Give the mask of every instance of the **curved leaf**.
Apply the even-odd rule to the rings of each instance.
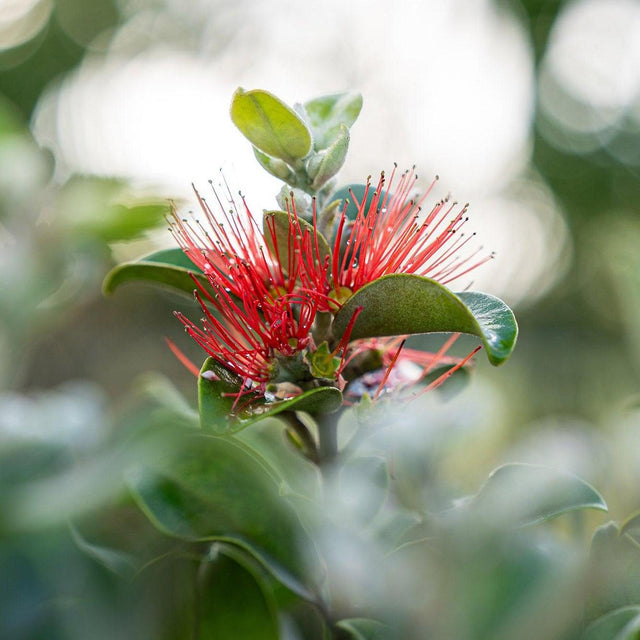
[[[336,627],[346,631],[353,640],[386,640],[392,637],[391,629],[385,625],[373,619],[361,618],[342,619],[336,623]]]
[[[107,275],[103,283],[103,291],[105,295],[110,295],[121,285],[128,282],[141,281],[161,285],[192,296],[194,290],[196,286],[190,274],[194,274],[206,287],[208,282],[201,270],[193,264],[182,250],[177,248],[155,252],[136,261],[123,263],[112,269]]]
[[[311,149],[312,140],[310,132],[306,125],[296,112],[271,93],[261,90],[253,90],[245,92],[242,88],[238,88],[233,96],[231,108],[231,117],[233,122],[253,145],[268,155],[289,162],[305,157]]]
[[[314,135],[314,149],[319,150],[324,149],[331,145],[340,134],[341,126],[351,127],[358,117],[362,108],[363,100],[361,94],[349,93],[343,93],[319,97],[303,104]]]
[[[640,511],[631,516],[621,525],[620,530],[620,536],[626,534],[632,538],[636,543],[640,544]]]
[[[285,270],[289,269],[290,253],[292,246],[290,216],[286,211],[264,211],[263,222],[265,237],[268,249],[272,256],[277,259]],[[316,254],[315,242],[313,225],[299,217],[297,221],[301,234],[297,233],[299,242],[306,238],[306,242],[311,242],[314,258]],[[331,257],[331,250],[328,243],[319,231],[316,235],[318,242],[318,252],[320,260],[324,261],[327,256]],[[273,239],[270,231],[273,230]],[[275,246],[273,241],[275,238]]]
[[[208,358],[203,365],[198,382],[199,408],[202,428],[221,436],[234,434],[262,419],[276,415],[284,411],[302,411],[312,414],[333,412],[342,405],[342,394],[336,387],[321,387],[304,392],[297,396],[285,400],[268,402],[260,396],[254,397],[252,402],[250,395],[239,402],[242,408],[237,414],[232,415],[235,396],[240,388],[241,380],[212,358]],[[213,372],[213,376],[207,372]]]
[[[273,576],[303,598],[313,600],[315,595],[305,586],[306,555],[314,548],[289,502],[280,495],[274,472],[236,439],[186,433],[165,440],[155,453],[153,461],[140,466],[128,475],[128,483],[134,497],[145,514],[158,529],[170,535],[189,541],[222,541],[241,547],[263,564]]]
[[[486,482],[469,504],[473,508],[486,513],[490,516],[505,517],[520,526],[534,524],[545,521],[565,513],[583,509],[592,509],[607,511],[607,506],[601,495],[590,485],[575,475],[558,471],[544,466],[519,463],[511,463],[499,467],[492,472]]]
[[[345,125],[341,125],[340,129],[335,140],[330,146],[314,155],[307,168],[308,176],[313,180],[312,187],[317,190],[323,187],[331,178],[337,174],[344,164],[348,150],[350,138],[349,131]]]
[[[222,547],[214,551],[201,565],[198,574],[198,605],[197,632],[193,635],[194,640],[205,640],[213,638],[217,640],[275,640],[279,638],[276,606],[272,595],[265,586],[258,571],[240,552],[233,553],[233,549]]]
[[[382,277],[364,286],[347,300],[334,319],[334,335],[338,338],[342,336],[357,308],[362,307],[351,334],[352,339],[381,336],[441,332],[460,332],[478,336],[483,342],[490,362],[496,366],[507,360],[515,345],[518,329],[514,314],[505,303],[491,295],[475,292],[454,293],[434,280],[422,276],[407,274],[390,274]]]
[[[640,628],[640,606],[629,606],[619,608],[602,616],[590,624],[585,631],[581,640],[633,640],[637,639],[637,632]]]

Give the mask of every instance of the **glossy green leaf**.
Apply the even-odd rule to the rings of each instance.
[[[312,179],[312,187],[317,190],[323,187],[331,178],[337,174],[344,164],[348,150],[350,137],[348,128],[341,124],[341,128],[335,140],[328,148],[317,153],[309,162],[307,168],[307,172],[310,179]]]
[[[307,102],[304,106],[312,128],[314,139],[314,149],[319,150],[324,149],[331,145],[340,134],[341,124],[349,128],[353,125],[360,113],[363,102],[361,94],[343,93],[320,97]]]
[[[581,640],[637,640],[639,636],[640,626],[640,606],[628,606],[619,608],[600,617],[589,625],[582,636]]]
[[[491,364],[501,365],[510,355],[515,345],[518,329],[514,314],[501,300],[487,294],[475,292],[454,293],[434,280],[420,276],[405,274],[392,274],[380,278],[366,285],[349,298],[337,314],[334,321],[334,335],[338,338],[342,336],[357,308],[362,307],[351,334],[352,339],[371,337],[438,332],[457,332],[475,335],[481,338]]]
[[[141,465],[129,474],[128,481],[134,497],[146,515],[158,529],[170,535],[189,541],[221,541],[236,545],[249,553],[268,569],[273,576],[302,597],[310,600],[314,597],[305,584],[305,561],[302,550],[309,554],[313,549],[293,509],[286,499],[279,495],[277,476],[268,465],[235,439],[186,432],[166,439],[155,452],[153,460]]]
[[[334,412],[342,405],[342,394],[336,387],[320,387],[308,391],[289,399],[268,402],[259,395],[252,398],[249,394],[241,400],[241,409],[232,416],[235,398],[227,394],[236,394],[240,387],[240,379],[212,358],[208,358],[203,365],[198,383],[200,416],[202,428],[218,435],[228,435],[236,433],[262,419],[276,415],[284,411],[302,411],[312,414]]]
[[[607,512],[607,506],[601,495],[590,485],[577,476],[539,465],[514,463],[504,465],[494,470],[470,504],[473,509],[485,513],[490,517],[507,518],[516,525],[529,525],[545,521],[568,512],[585,509],[594,509]]]
[[[251,143],[260,150],[268,155],[290,163],[305,157],[311,149],[311,133],[304,122],[295,111],[269,92],[258,90],[245,91],[240,87],[233,96],[231,108],[231,117],[234,123]]]
[[[295,273],[295,266],[289,264],[295,254],[289,252],[294,249],[293,242],[290,232],[292,227],[289,214],[283,211],[265,211],[263,219],[264,231],[268,249],[272,256],[277,259],[286,272],[292,266]],[[299,233],[296,229],[297,240],[299,244],[303,242],[311,247],[315,260],[316,256],[316,250],[313,225],[298,217]],[[327,256],[331,257],[331,250],[325,238],[318,232],[316,235],[317,239],[317,250],[322,263]]]
[[[221,548],[214,551],[201,565],[198,573],[197,596],[197,615],[195,640],[279,640],[277,614],[273,597],[264,584],[260,574],[249,560],[240,553],[233,553],[232,549]]]
[[[107,275],[103,283],[103,291],[106,295],[110,295],[121,285],[128,282],[140,281],[160,285],[192,296],[196,286],[190,274],[194,274],[204,286],[208,286],[208,281],[204,275],[189,259],[181,249],[172,249],[155,252],[137,261],[123,263],[113,268]]]
[[[353,640],[387,640],[393,636],[389,627],[375,620],[364,618],[352,618],[340,620],[335,626],[346,631]]]

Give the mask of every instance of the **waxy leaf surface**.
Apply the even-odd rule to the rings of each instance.
[[[199,408],[202,428],[221,436],[236,433],[264,418],[274,416],[284,411],[302,411],[312,414],[333,412],[342,405],[342,393],[335,387],[320,387],[306,391],[295,397],[268,402],[259,396],[252,400],[249,394],[239,401],[240,409],[235,415],[231,415],[236,397],[228,394],[237,394],[241,384],[241,379],[221,365],[214,358],[208,358],[203,365],[198,382]],[[206,372],[212,372],[217,379],[211,379]]]
[[[245,91],[240,87],[233,96],[231,108],[231,117],[234,123],[253,145],[268,155],[291,163],[306,156],[311,149],[311,134],[305,123],[295,111],[269,92],[261,90]]]
[[[140,281],[161,285],[192,296],[193,292],[197,287],[190,274],[194,274],[203,285],[208,286],[208,281],[204,275],[189,259],[181,249],[177,248],[155,252],[136,261],[123,263],[112,269],[107,275],[103,283],[103,292],[108,295],[113,293],[119,286],[127,282]]]
[[[334,324],[334,333],[338,338],[342,336],[357,308],[362,307],[351,333],[352,339],[382,336],[439,332],[457,332],[475,335],[481,338],[491,364],[499,365],[509,357],[515,345],[518,329],[514,314],[505,303],[491,295],[474,292],[455,294],[434,280],[420,276],[407,274],[391,274],[380,278],[366,285],[347,300],[335,317]]]
[[[305,563],[300,551],[313,549],[290,503],[280,495],[277,475],[264,461],[235,439],[186,432],[165,440],[155,453],[153,460],[140,465],[129,474],[128,481],[134,497],[146,515],[158,529],[170,535],[189,541],[225,541],[245,550],[265,566],[273,576],[302,597],[313,600],[313,595],[305,585],[304,572]]]
[[[276,608],[273,597],[265,586],[258,571],[242,553],[231,548],[226,549],[221,545],[221,549],[203,562],[198,573],[198,601],[195,640],[239,640],[275,640],[279,638]]]
[[[603,498],[593,487],[577,476],[540,465],[514,463],[504,465],[494,470],[470,504],[473,509],[513,521],[513,525],[520,526],[529,525],[545,521],[565,513],[585,509],[594,509],[607,512],[607,506]]]

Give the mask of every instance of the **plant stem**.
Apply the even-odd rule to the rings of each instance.
[[[337,430],[339,414],[337,413],[325,414],[318,417],[318,455],[319,459],[318,463],[321,468],[332,466],[336,459],[338,454],[338,434]]]

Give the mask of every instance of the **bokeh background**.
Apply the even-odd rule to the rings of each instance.
[[[355,183],[396,163],[401,167],[416,165],[425,185],[439,173],[439,189],[470,205],[474,228],[496,258],[473,275],[473,287],[501,297],[515,309],[520,325],[519,345],[510,361],[497,371],[480,359],[468,395],[465,434],[442,472],[460,491],[474,490],[494,465],[511,460],[542,462],[574,471],[594,483],[606,497],[613,518],[622,518],[640,506],[640,420],[636,413],[640,376],[640,5],[637,0],[428,0],[402,2],[257,0],[6,0],[0,6],[0,436],[6,453],[31,440],[69,447],[80,457],[104,442],[150,371],[162,373],[193,402],[194,381],[167,350],[162,338],[168,335],[196,360],[201,359],[170,313],[174,308],[195,309],[188,300],[133,284],[104,299],[99,285],[111,265],[173,243],[162,218],[169,198],[188,210],[195,205],[190,183],[204,184],[222,168],[230,182],[245,193],[254,213],[272,207],[279,184],[259,169],[248,145],[227,117],[234,88],[266,88],[290,103],[349,89],[364,94],[364,111],[352,131],[350,154],[340,178]],[[5,479],[22,481],[19,471],[4,468]]]

